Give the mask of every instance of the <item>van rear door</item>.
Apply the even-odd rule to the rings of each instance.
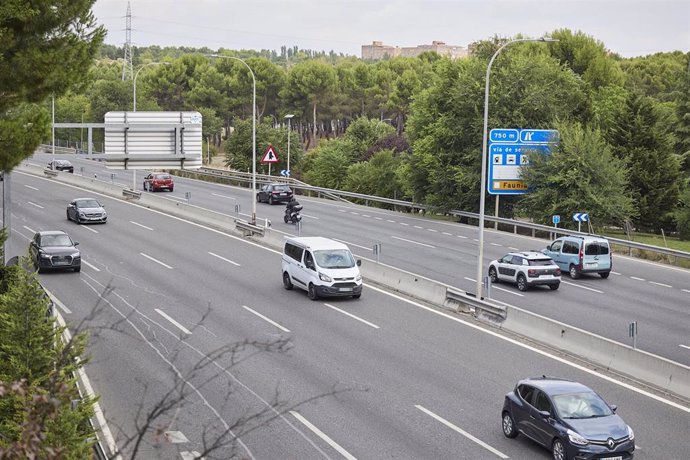
[[[611,266],[611,260],[609,243],[605,240],[595,240],[593,241],[589,241],[585,243],[583,258],[583,271],[599,271],[610,270]]]

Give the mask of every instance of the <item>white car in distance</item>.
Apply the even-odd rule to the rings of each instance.
[[[492,283],[505,282],[516,284],[520,291],[527,291],[531,286],[542,285],[547,285],[552,290],[558,290],[561,280],[561,270],[552,259],[540,252],[528,251],[530,252],[511,252],[499,259],[492,261],[489,266],[488,273]]]

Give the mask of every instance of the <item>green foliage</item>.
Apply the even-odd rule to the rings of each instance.
[[[690,189],[687,189],[680,199],[680,205],[677,210],[675,216],[677,224],[679,238],[682,240],[690,241]]]
[[[519,205],[522,212],[534,218],[537,222],[548,225],[553,215],[569,215],[575,212],[588,212],[594,225],[600,227],[606,225],[620,226],[626,221],[636,216],[632,195],[628,190],[627,171],[624,162],[615,157],[600,131],[574,124],[564,124],[556,126],[560,133],[560,146],[551,155],[530,154],[530,166],[521,168],[521,176],[531,188],[530,193],[524,195]]]
[[[67,344],[62,339],[63,328],[56,326],[55,321],[48,313],[49,301],[46,297],[33,272],[27,272],[21,265],[5,268],[6,288],[0,295],[0,394],[0,458],[27,458],[34,453],[40,458],[53,458],[76,459],[90,458],[90,443],[86,441],[92,434],[88,421],[92,413],[92,401],[80,402],[74,410],[71,402],[80,398],[72,375],[82,364],[77,359],[85,350],[85,336],[80,334]]]
[[[673,214],[679,195],[685,186],[680,168],[680,159],[673,152],[674,138],[665,130],[668,120],[658,106],[651,98],[630,94],[627,100],[626,109],[617,119],[608,137],[610,143],[616,156],[624,160],[630,172],[630,186],[640,214],[635,220],[636,226],[643,230],[657,230],[661,228],[672,228]]]
[[[273,146],[280,161],[272,165],[273,171],[278,171],[287,167],[287,129],[273,126],[269,117],[256,125],[256,150],[257,172],[265,167],[260,163],[269,145]],[[225,165],[243,171],[251,171],[252,165],[252,125],[251,120],[238,120],[233,133],[228,139],[225,145],[226,156]],[[296,133],[291,132],[290,157],[291,167],[299,162],[303,154],[302,148]]]
[[[400,157],[395,155],[392,150],[382,150],[373,155],[369,161],[356,163],[348,167],[346,179],[344,184],[347,190],[365,194],[391,198],[399,198],[401,194],[401,188],[397,182],[396,172],[401,162]]]
[[[70,88],[85,81],[88,75],[87,70],[105,35],[105,28],[96,26],[90,9],[95,0],[7,0],[0,2],[0,170],[12,170],[22,159],[31,155],[44,136],[50,120],[44,116],[42,109],[29,107],[25,103],[40,103],[52,94],[59,96]]]
[[[360,161],[366,158],[367,150],[377,142],[386,137],[394,133],[395,129],[389,124],[378,120],[373,120],[361,117],[350,124],[345,132],[344,139],[351,142],[352,147],[351,158],[354,161]]]
[[[643,96],[649,96],[660,102],[668,102],[683,99],[687,100],[687,93],[683,94],[682,88],[687,77],[690,55],[677,51],[670,53],[658,53],[648,56],[634,58],[620,62],[626,74],[625,86],[628,90]]]
[[[291,68],[287,78],[287,83],[282,94],[289,105],[295,107],[305,119],[308,114],[312,114],[314,134],[316,132],[317,118],[317,106],[325,104],[334,97],[337,82],[334,67],[322,61],[313,60],[300,63]]]
[[[301,165],[301,169],[303,178],[306,182],[316,186],[328,188],[339,189],[344,185],[348,168],[352,163],[351,152],[354,150],[351,141],[339,139],[322,142],[317,149],[306,155]]]

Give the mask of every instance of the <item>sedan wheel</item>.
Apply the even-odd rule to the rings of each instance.
[[[284,272],[283,275],[283,280],[284,288],[287,290],[291,290],[293,289],[293,285],[291,282],[289,274],[286,272]]]
[[[256,201],[260,203],[261,201],[260,196],[258,193],[256,196]]]
[[[561,440],[560,439],[556,439],[553,443],[552,448],[553,459],[556,460],[567,460],[567,458],[564,446]]]
[[[569,274],[572,279],[578,279],[580,276],[580,272],[577,266],[575,265],[570,265],[569,270]]]
[[[528,289],[528,285],[526,279],[524,275],[520,274],[517,279],[517,286],[520,291],[525,291]]]
[[[269,196],[268,200],[268,204],[271,205],[275,204],[274,203],[273,197],[271,196]]]
[[[496,271],[495,267],[490,267],[488,272],[491,282],[495,284],[499,282],[499,279],[497,275],[497,271]]]
[[[518,434],[518,433],[511,415],[507,412],[504,412],[502,420],[502,427],[504,435],[509,438],[515,438]]]

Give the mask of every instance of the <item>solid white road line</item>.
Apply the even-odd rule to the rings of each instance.
[[[277,328],[285,332],[290,332],[290,330],[282,326],[278,323],[261,314],[247,306],[243,305],[242,307],[248,311],[259,317]]]
[[[130,223],[131,223],[145,229],[152,231],[154,230],[153,228],[149,227],[134,221],[130,221]]]
[[[84,264],[86,265],[93,270],[97,272],[100,272],[101,270],[83,259],[82,260],[82,264]]]
[[[295,411],[289,411],[291,415],[292,415],[309,429],[332,447],[337,451],[344,457],[349,460],[356,460],[356,458],[348,452],[324,433],[311,423],[299,413]]]
[[[39,190],[38,188],[24,184],[24,186],[30,189],[37,191]]]
[[[240,264],[238,263],[223,257],[212,252],[208,252],[208,254],[227,262],[236,266],[240,266]]]
[[[71,314],[72,312],[69,308],[62,303],[58,298],[53,295],[51,291],[50,291],[44,287],[44,289],[46,293],[56,306],[57,306],[67,314]]]
[[[561,282],[570,286],[571,286],[587,290],[598,293],[603,294],[603,291],[588,287],[562,280]]]
[[[36,232],[36,231],[26,226],[23,226],[23,228],[24,228],[30,232],[30,233],[35,234]]]
[[[183,332],[188,335],[192,335],[192,332],[187,329],[160,309],[155,309],[156,312],[166,319],[171,323],[178,328]]]
[[[635,277],[636,276],[631,276],[631,279],[639,281],[647,281],[643,278]]]
[[[504,459],[508,459],[509,457],[493,447],[460,428],[443,418],[422,406],[420,405],[415,405],[415,407],[430,416],[448,427],[464,436],[477,444],[493,453],[500,458]]]
[[[394,239],[395,239],[411,243],[426,247],[433,248],[435,248],[435,246],[407,239],[394,236],[391,237]]]
[[[321,219],[318,217],[305,214],[301,214],[302,217],[308,218],[316,220],[317,220]]]
[[[29,204],[36,207],[40,209],[44,209],[44,207],[35,203],[34,203],[30,201],[28,201],[28,205]]]
[[[680,344],[679,346],[683,348],[689,349],[690,351],[690,346],[685,346],[687,345]]]
[[[651,281],[650,280],[650,284],[653,284],[659,286],[668,288],[672,288],[672,286],[667,284]]]
[[[212,193],[212,196],[215,196],[229,199],[233,200],[237,200],[235,199],[237,198],[229,196],[215,193]]]
[[[173,269],[174,268],[144,253],[141,253],[140,251],[140,255],[141,255],[148,259],[161,265],[169,269]]]
[[[397,299],[408,304],[436,315],[494,337],[514,345],[531,351],[542,356],[547,357],[555,361],[591,375],[595,376],[629,390],[690,414],[690,408],[645,390],[641,389],[612,377],[568,360],[544,350],[539,349],[530,345],[500,334],[491,330],[486,329],[482,326],[474,324],[431,307],[423,305],[419,303],[396,294],[391,293],[370,284],[366,284],[367,289],[371,289],[393,298]]]
[[[380,327],[374,324],[356,316],[350,313],[340,309],[330,304],[326,303],[324,303],[324,305],[330,308],[348,316],[369,326],[376,329],[379,329]]]

